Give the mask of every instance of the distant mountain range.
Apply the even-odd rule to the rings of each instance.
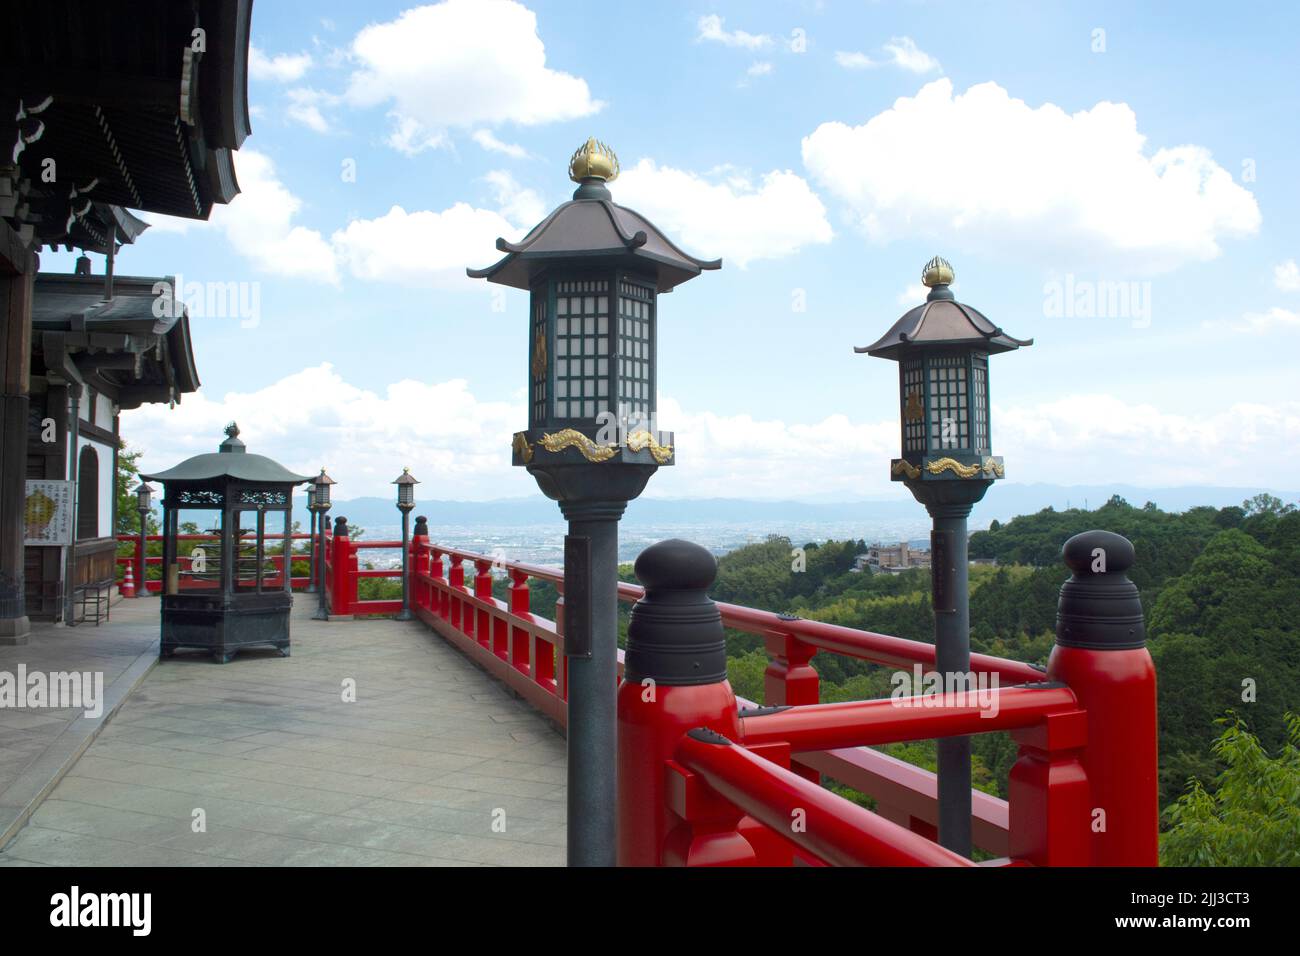
[[[625,525],[677,525],[876,522],[915,519],[924,515],[920,507],[901,486],[893,497],[839,502],[752,500],[741,498],[641,498],[631,503],[623,520]],[[1151,501],[1165,511],[1181,511],[1204,505],[1220,507],[1239,504],[1264,490],[1290,503],[1300,499],[1300,492],[1258,488],[1191,486],[1164,488],[1143,488],[1126,485],[1065,486],[1046,484],[998,484],[976,508],[971,523],[979,527],[994,519],[1005,520],[1051,507],[1061,511],[1068,507],[1096,509],[1116,493],[1137,507]],[[502,527],[562,523],[557,504],[541,496],[483,501],[418,501],[415,514],[424,514],[439,525]],[[364,527],[393,526],[401,521],[392,499],[363,497],[334,502],[331,513]]]

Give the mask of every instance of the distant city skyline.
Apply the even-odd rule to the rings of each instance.
[[[566,159],[591,134],[612,145],[623,163],[613,198],[646,214],[688,251],[724,264],[661,300],[658,424],[677,433],[677,465],[660,471],[647,496],[829,499],[892,495],[887,468],[899,445],[895,365],[855,354],[921,298],[920,267],[935,253],[954,263],[957,294],[1034,347],[992,359],[993,439],[1010,481],[1144,486],[1278,484],[1300,467],[1300,406],[1293,383],[1300,310],[1298,147],[1290,76],[1300,10],[1279,3],[1265,17],[1201,3],[1164,11],[1116,4],[971,6],[952,3],[672,3],[622,7],[615,32],[595,4],[498,0],[352,4],[259,2],[254,11],[249,97],[255,131],[235,159],[243,194],[204,225],[162,220],[117,258],[121,275],[182,274],[203,388],[173,409],[155,405],[122,414],[122,434],[153,470],[217,446],[225,422],[237,419],[248,446],[304,473],[326,466],[348,495],[385,495],[405,465],[432,499],[480,500],[537,495],[531,478],[510,464],[510,433],[525,426],[526,296],[466,280],[463,269],[496,261],[495,237],[515,238],[570,195]],[[43,269],[71,271],[70,253],[43,254]]]

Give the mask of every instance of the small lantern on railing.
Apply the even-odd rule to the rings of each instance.
[[[135,490],[137,498],[137,509],[143,516],[152,510],[152,496],[155,491],[150,485],[142,481]]]
[[[410,594],[410,546],[409,523],[410,512],[415,508],[414,486],[419,483],[410,473],[409,468],[404,468],[402,474],[392,483],[398,486],[397,508],[401,511],[402,517],[402,607],[396,620],[412,620],[409,598]]]
[[[330,486],[337,483],[327,475],[326,471],[323,466],[319,474],[313,481],[313,499],[315,507],[322,513],[330,511],[331,506],[330,496],[331,498]]]
[[[414,485],[420,483],[410,473],[409,468],[404,468],[402,475],[395,479],[392,483],[398,486],[398,493],[397,508],[405,513],[409,513],[415,506],[414,493]]]
[[[329,617],[326,594],[327,589],[325,577],[326,571],[325,531],[328,526],[326,517],[331,506],[330,489],[336,482],[328,476],[323,466],[320,472],[312,481],[312,488],[309,499],[310,505],[317,513],[318,535],[317,563],[318,567],[314,569],[317,578],[318,604],[317,610],[313,615],[313,620],[327,621]]]
[[[156,490],[142,480],[135,490],[137,498],[137,507],[140,519],[139,542],[139,565],[137,570],[138,584],[136,593],[139,598],[147,595],[147,559],[148,517],[152,510],[152,496]]]

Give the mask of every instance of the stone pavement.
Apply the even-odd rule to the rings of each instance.
[[[87,672],[103,674],[103,716],[87,717],[82,707],[48,708],[0,706],[0,848],[26,820],[27,815],[91,742],[108,717],[151,668],[158,652],[158,604],[156,600],[122,601],[112,607],[112,621],[68,627],[35,623],[27,645],[0,647],[0,671],[9,683],[17,680],[24,665],[28,672]]]
[[[183,654],[153,668],[0,855],[0,865],[564,865],[564,739],[547,721],[418,621],[311,621],[312,597],[298,594],[292,624],[292,658],[269,651],[245,651],[225,666]],[[138,604],[153,610],[147,621],[156,641],[156,601],[142,598]],[[355,702],[343,699],[349,686],[355,686]]]

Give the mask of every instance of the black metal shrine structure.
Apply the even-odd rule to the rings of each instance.
[[[166,658],[182,647],[208,650],[218,662],[227,663],[238,650],[255,646],[272,646],[287,656],[290,648],[292,489],[311,477],[292,473],[268,457],[248,453],[233,422],[217,452],[197,455],[164,472],[141,476],[143,480],[161,482],[165,488],[163,503],[163,576],[160,657]],[[218,512],[218,526],[210,532],[220,537],[214,553],[208,540],[184,556],[184,537],[179,531],[182,513]],[[270,521],[274,515],[282,516],[284,537],[280,568],[269,558],[266,540]]]

